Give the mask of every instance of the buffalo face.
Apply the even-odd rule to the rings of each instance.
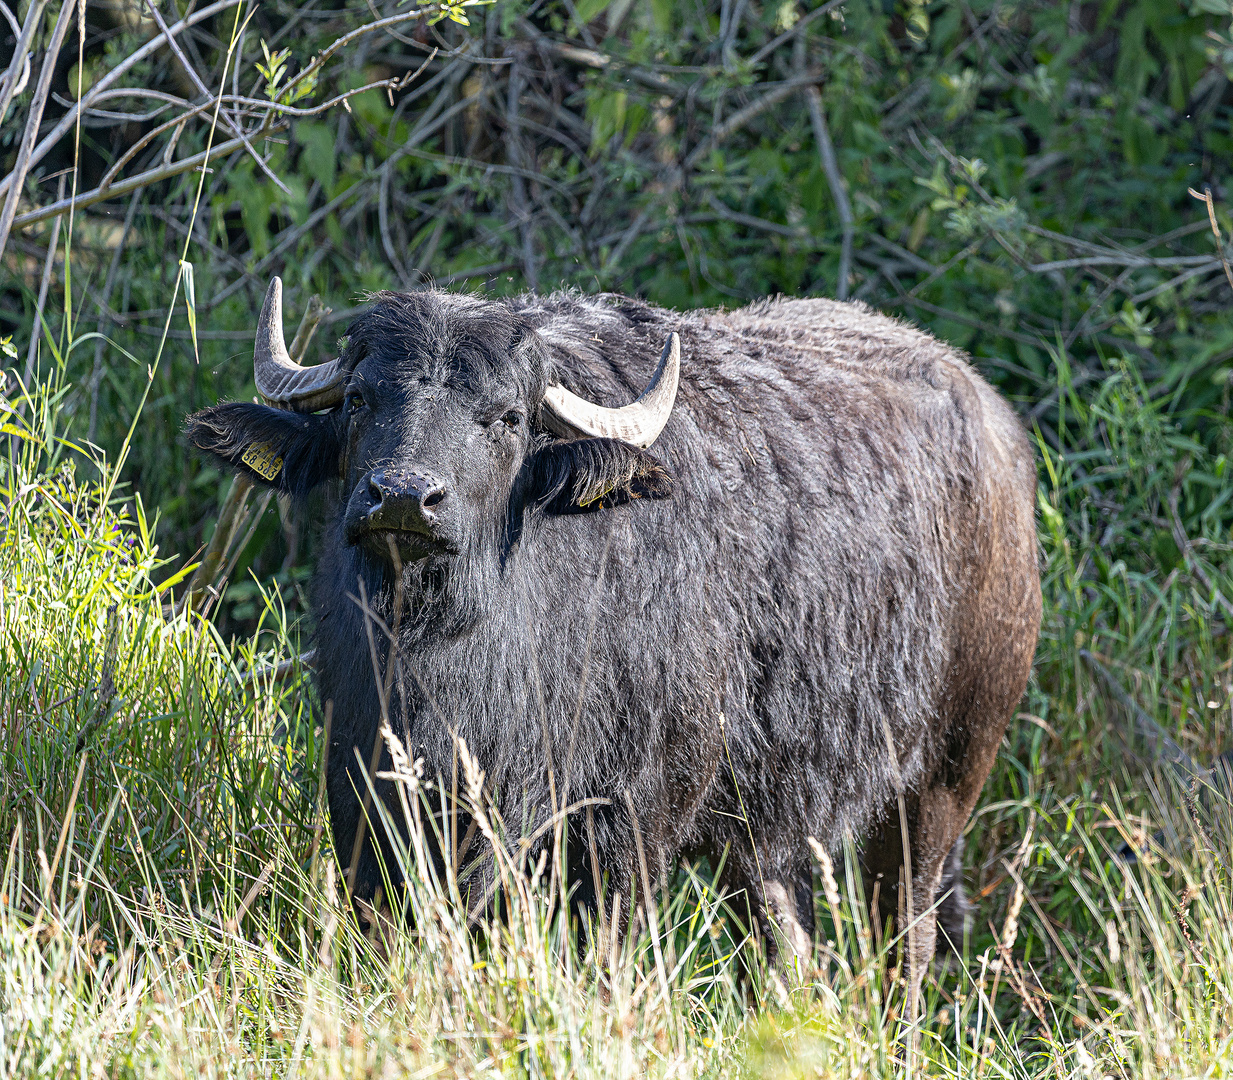
[[[257,330],[255,373],[258,390],[272,406],[236,402],[216,406],[189,417],[188,440],[251,479],[299,497],[326,481],[340,479],[341,540],[387,568],[454,556],[482,545],[510,540],[527,511],[574,512],[594,510],[639,497],[666,497],[672,479],[661,462],[645,451],[667,421],[676,392],[680,356],[677,335],[671,335],[652,380],[638,400],[622,409],[604,408],[578,397],[551,378],[552,364],[535,330],[505,305],[467,295],[438,293],[382,294],[374,307],[351,323],[343,355],[323,365],[301,368],[288,354],[281,331],[281,282],[273,279]]]
[[[410,564],[430,557],[457,554],[491,532],[492,523],[503,519],[521,467],[540,441],[528,424],[529,403],[543,389],[532,347],[513,327],[497,335],[490,349],[481,349],[474,339],[421,345],[405,336],[381,336],[354,343],[365,351],[347,378],[344,403],[345,443],[341,455],[344,505],[342,519],[343,538],[382,562]]]

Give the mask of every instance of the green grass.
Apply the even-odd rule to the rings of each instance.
[[[168,606],[179,562],[155,550],[147,508],[106,467],[75,470],[59,424],[59,393],[47,389],[8,418],[22,435],[0,499],[0,835],[9,840],[0,883],[0,1038],[6,1075],[21,1076],[875,1076],[904,1073],[953,1077],[1222,1075],[1233,1070],[1233,898],[1228,871],[1233,835],[1227,792],[1184,789],[1135,732],[1134,703],[1199,763],[1211,763],[1228,737],[1233,669],[1224,596],[1233,594],[1218,501],[1226,490],[1223,457],[1177,434],[1177,418],[1124,367],[1113,366],[1079,398],[1059,357],[1060,450],[1041,439],[1040,518],[1046,613],[1034,676],[969,830],[967,882],[978,908],[962,958],[934,970],[915,1057],[909,1058],[898,939],[869,923],[858,877],[819,865],[817,969],[786,983],[767,971],[760,948],[712,886],[708,867],[683,867],[615,959],[607,927],[570,927],[547,905],[550,871],[501,858],[502,921],[468,929],[453,881],[436,879],[415,842],[403,854],[414,924],[358,924],[340,895],[320,796],[319,734],[308,685],[262,672],[298,649],[296,633],[270,592],[253,639],[224,642],[207,619]],[[404,764],[398,778],[412,816],[438,796]],[[1130,866],[1111,857],[1126,838],[1151,849]],[[1220,446],[1228,421],[1216,415],[1209,445]]]

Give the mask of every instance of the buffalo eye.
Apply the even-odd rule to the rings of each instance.
[[[512,430],[517,428],[521,420],[521,415],[515,410],[510,410],[501,417],[502,423]]]
[[[354,392],[348,397],[349,405],[353,412],[365,407],[366,402],[362,394],[358,392]]]

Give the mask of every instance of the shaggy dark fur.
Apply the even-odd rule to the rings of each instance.
[[[636,886],[634,830],[624,792],[630,791],[652,875],[686,851],[717,854],[730,844],[729,870],[799,953],[811,928],[809,835],[834,849],[846,830],[867,838],[863,856],[887,911],[895,911],[903,852],[896,791],[903,790],[909,822],[913,911],[926,911],[945,881],[947,931],[963,933],[957,844],[1028,675],[1041,613],[1033,512],[1035,473],[1030,447],[1013,413],[953,349],[860,305],[819,300],[765,301],[736,312],[671,313],[625,297],[561,295],[500,301],[429,291],[385,296],[349,328],[347,404],[308,418],[248,404],[221,405],[190,418],[190,441],[234,466],[251,442],[275,443],[286,461],[278,486],[297,495],[328,481],[334,496],[314,592],[320,699],[334,702],[328,789],[337,850],[345,862],[357,827],[361,766],[373,746],[380,708],[358,597],[361,584],[391,626],[394,571],[384,536],[349,546],[344,535],[372,503],[367,477],[377,465],[415,471],[445,485],[432,542],[408,540],[400,637],[402,679],[393,697],[397,723],[429,774],[451,775],[456,730],[485,769],[507,824],[531,829],[550,815],[550,771],[559,797],[608,799],[593,815],[601,869],[627,898]],[[537,422],[547,380],[606,405],[625,405],[643,389],[669,331],[681,334],[681,388],[671,420],[649,452],[607,439],[557,441]],[[914,959],[932,956],[936,925],[926,918],[915,934]],[[377,885],[375,855],[366,850],[356,885],[361,894]]]

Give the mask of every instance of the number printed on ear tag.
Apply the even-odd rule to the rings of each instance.
[[[259,475],[266,481],[272,481],[278,476],[283,464],[283,458],[276,455],[274,446],[268,443],[252,444],[242,456],[241,461]]]

